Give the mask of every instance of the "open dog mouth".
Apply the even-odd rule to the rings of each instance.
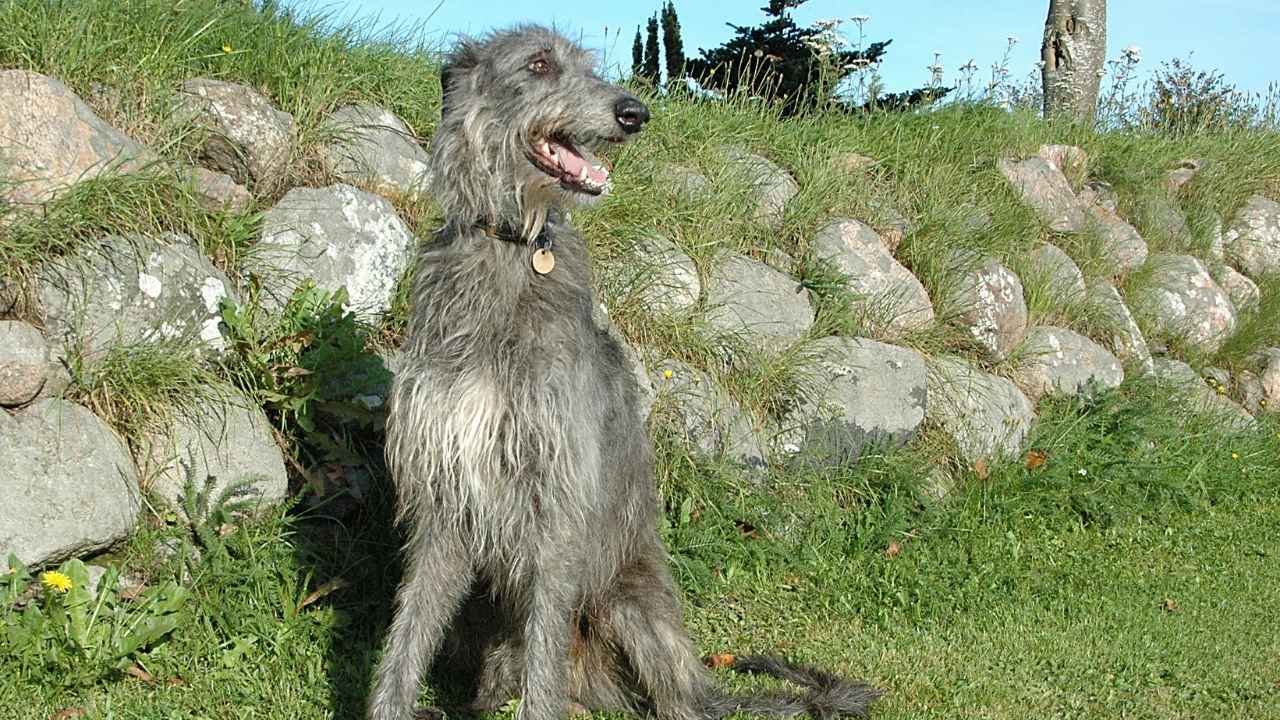
[[[610,171],[607,161],[595,156],[590,150],[575,144],[566,138],[555,136],[533,142],[529,155],[533,164],[546,174],[556,179],[567,189],[592,195],[600,195],[608,188]]]

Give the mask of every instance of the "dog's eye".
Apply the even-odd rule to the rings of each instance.
[[[550,63],[547,60],[539,58],[529,63],[528,68],[530,71],[538,75],[543,75],[547,74],[551,71],[552,67]]]

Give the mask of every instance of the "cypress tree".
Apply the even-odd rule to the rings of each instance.
[[[683,68],[685,61],[679,21],[675,10],[674,3],[669,0],[663,7],[661,20],[663,35],[663,44],[668,83],[675,81],[683,75]]]
[[[637,28],[632,49],[632,73],[634,77],[638,77],[642,75],[644,71],[643,46],[641,31],[638,25]]]
[[[645,46],[644,51],[644,75],[652,82],[656,84],[661,81],[660,70],[658,30],[658,20],[656,14],[648,20]]]

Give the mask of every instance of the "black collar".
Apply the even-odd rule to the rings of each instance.
[[[510,242],[526,242],[520,230],[509,224],[500,224],[477,221],[473,226],[492,239]],[[552,242],[544,226],[535,240],[530,244],[537,249],[551,249]]]
[[[512,225],[505,223],[500,224],[496,223],[478,221],[474,224],[474,228],[479,230],[490,238],[510,242],[524,242],[521,230]]]

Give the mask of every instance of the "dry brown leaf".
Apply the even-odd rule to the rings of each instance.
[[[57,712],[50,716],[50,720],[71,720],[83,717],[88,714],[87,709],[78,707],[72,708],[65,708]]]
[[[759,536],[757,529],[752,523],[744,520],[735,520],[735,525],[743,537],[753,539],[757,539]]]
[[[128,667],[124,672],[146,683],[155,683],[155,677],[139,666],[135,664]]]
[[[731,668],[736,660],[735,655],[728,653],[721,653],[708,656],[704,659],[704,663],[709,667],[715,669]]]
[[[885,556],[891,559],[896,557],[902,553],[902,546],[897,542],[892,540],[885,552]]]
[[[1043,466],[1047,460],[1047,454],[1043,451],[1033,449],[1028,452],[1025,465],[1028,470],[1035,470]]]
[[[300,611],[313,603],[334,592],[347,586],[347,580],[339,576],[328,581],[309,594],[298,606],[298,610]]]
[[[973,469],[976,475],[979,480],[987,480],[990,474],[990,468],[988,463],[984,458],[979,458],[973,462]]]
[[[1178,602],[1171,598],[1165,598],[1161,604],[1162,609],[1167,612],[1175,612],[1179,610]]]

